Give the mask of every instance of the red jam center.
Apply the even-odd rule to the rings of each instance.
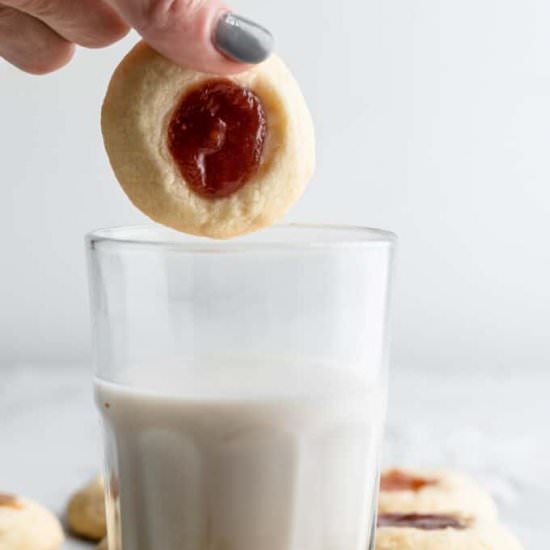
[[[402,491],[418,491],[427,486],[436,484],[437,481],[413,476],[399,470],[391,470],[381,476],[380,487],[381,491],[389,492]]]
[[[462,530],[466,528],[465,524],[455,517],[446,515],[418,514],[383,514],[378,517],[378,527],[410,527],[423,530],[438,530],[450,528]]]
[[[168,128],[168,146],[182,176],[194,192],[204,198],[213,199],[228,197],[245,185],[256,172],[261,162],[267,130],[267,124],[264,108],[258,96],[250,90],[237,85],[229,80],[217,79],[208,81],[185,95],[174,113]]]

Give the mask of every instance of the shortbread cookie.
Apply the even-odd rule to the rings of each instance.
[[[389,514],[379,516],[376,543],[376,550],[522,550],[521,544],[506,530],[494,522],[483,522],[470,517],[454,515]]]
[[[67,522],[72,532],[77,535],[84,538],[95,541],[99,541],[106,536],[106,524],[103,479],[98,477],[78,490],[70,499],[67,509]]]
[[[496,506],[492,498],[481,487],[468,477],[457,473],[439,470],[406,468],[388,470],[382,473],[379,500],[379,510],[380,514],[389,513],[454,514],[456,513],[489,520],[495,520],[497,516]]]
[[[34,501],[0,493],[0,550],[55,550],[60,546],[63,540],[63,533],[60,523],[56,517],[46,509]]]
[[[221,77],[179,67],[143,43],[138,43],[118,67],[111,80],[102,110],[102,128],[106,149],[116,177],[133,204],[155,221],[184,232],[217,238],[229,238],[268,226],[281,217],[302,193],[313,172],[315,152],[312,120],[297,82],[280,59],[275,56],[239,75]]]

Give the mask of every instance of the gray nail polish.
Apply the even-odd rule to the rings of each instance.
[[[250,20],[232,13],[225,13],[220,17],[214,37],[214,41],[217,49],[232,59],[244,63],[251,63],[256,64],[262,62],[272,53],[274,46],[274,40],[272,35],[268,30],[256,23]]]

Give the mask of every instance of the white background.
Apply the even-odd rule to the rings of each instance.
[[[234,7],[269,24],[278,38],[278,50],[295,70],[314,113],[318,135],[318,172],[306,195],[289,214],[289,220],[353,223],[393,229],[401,238],[394,307],[393,361],[395,366],[421,365],[432,369],[499,368],[542,368],[550,362],[550,35],[550,3],[546,0],[395,0],[375,1],[281,0],[277,1],[235,0]],[[49,77],[28,77],[0,62],[0,360],[81,360],[88,356],[88,310],[82,235],[93,227],[140,222],[143,218],[129,203],[112,177],[101,143],[98,118],[101,100],[112,69],[134,39],[105,51],[80,51],[71,66]]]

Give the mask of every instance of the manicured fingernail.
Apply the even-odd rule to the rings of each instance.
[[[217,49],[230,58],[239,62],[256,64],[265,60],[272,53],[274,46],[274,39],[272,35],[268,30],[256,23],[250,20],[232,13],[225,13],[220,17],[214,37],[214,41]]]

